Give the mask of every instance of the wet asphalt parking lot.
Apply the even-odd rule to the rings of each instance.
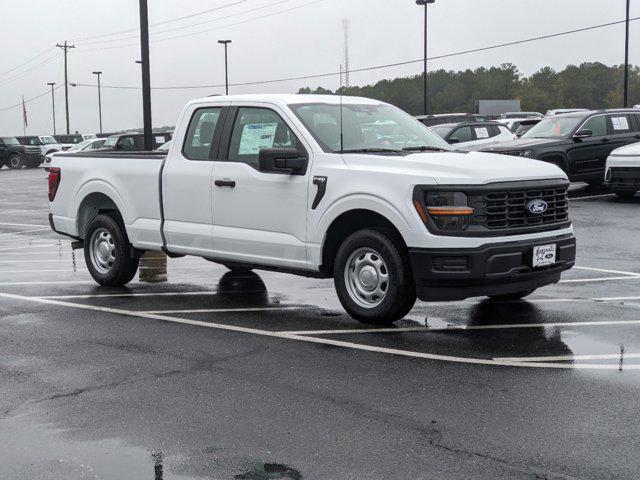
[[[49,231],[45,172],[41,170],[0,171],[0,479],[181,479],[638,479],[640,463],[640,196],[624,203],[602,189],[572,186],[571,212],[579,244],[577,267],[564,275],[561,283],[541,289],[525,302],[492,303],[479,299],[449,303],[418,303],[410,315],[393,329],[375,329],[356,323],[340,309],[331,280],[316,280],[266,272],[234,276],[223,267],[197,258],[171,259],[164,271],[162,258],[146,258],[138,279],[123,289],[97,288],[86,270],[82,251],[72,252],[69,240]]]

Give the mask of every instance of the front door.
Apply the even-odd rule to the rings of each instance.
[[[173,145],[170,151],[171,158],[167,159],[163,176],[164,233],[169,251],[176,253],[211,256],[213,252],[212,232],[213,226],[212,197],[212,167],[217,154],[221,136],[225,110],[224,106],[200,107],[195,106],[184,115],[191,117],[188,126],[181,126],[176,139],[185,137],[184,145]]]
[[[216,259],[302,269],[307,266],[306,243],[306,230],[307,200],[310,164],[306,175],[292,175],[277,173],[263,173],[258,170],[258,156],[260,148],[297,148],[301,156],[308,157],[309,149],[304,146],[295,130],[285,120],[286,114],[275,107],[241,105],[230,108],[224,133],[225,142],[221,159],[213,162],[213,216],[214,220],[213,241]]]
[[[589,130],[593,133],[591,137],[581,139],[577,141],[572,145],[567,153],[570,161],[569,163],[573,168],[573,174],[592,174],[595,176],[602,174],[604,179],[604,166],[608,155],[610,151],[607,120],[606,116],[603,114],[594,116],[587,120],[578,130]]]

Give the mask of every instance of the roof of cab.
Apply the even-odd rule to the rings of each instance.
[[[305,104],[309,103],[340,104],[341,100],[341,95],[291,94],[244,94],[240,95],[228,95],[211,96],[202,98],[188,102],[191,104],[235,102],[249,102],[253,101],[286,104]],[[342,96],[343,104],[362,104],[379,105],[385,103],[380,101],[362,97],[346,96]]]

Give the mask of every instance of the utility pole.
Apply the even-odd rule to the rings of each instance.
[[[102,73],[101,71],[94,71],[93,74],[97,76],[98,97],[99,117],[99,133],[103,133],[102,122],[101,100],[101,88],[100,77]]]
[[[626,25],[625,48],[625,57],[624,80],[624,107],[628,109],[629,103],[628,99],[629,81],[629,48],[630,26],[630,0],[626,0]]]
[[[57,44],[56,46],[62,49],[64,53],[64,70],[65,92],[66,120],[66,133],[69,134],[70,132],[69,117],[69,109],[68,86],[68,50],[76,47],[73,45],[68,45],[67,41],[65,40],[64,44]]]
[[[349,31],[350,23],[349,19],[343,19],[344,43],[344,59],[345,71],[344,86],[348,89],[350,86],[350,80],[349,57]]]
[[[53,125],[53,132],[54,136],[57,132],[56,131],[56,125],[55,104],[55,99],[54,90],[55,82],[48,82],[47,85],[51,86],[52,105]]]
[[[150,75],[149,44],[148,17],[148,7],[147,0],[139,0],[140,20],[141,61],[142,73],[143,116],[144,134],[144,140],[145,150],[153,150],[152,120],[151,113],[151,98]]]
[[[226,95],[229,95],[229,90],[228,69],[228,44],[232,43],[232,41],[230,40],[219,40],[218,43],[224,45],[225,57],[225,79]]]
[[[428,69],[427,60],[428,56],[427,43],[428,38],[427,34],[428,18],[428,5],[435,3],[435,0],[416,0],[416,5],[424,5],[424,60],[423,83],[423,114],[426,115],[428,114],[428,86],[427,73]]]

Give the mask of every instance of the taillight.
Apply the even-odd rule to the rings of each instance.
[[[49,171],[48,186],[48,197],[50,202],[53,202],[57,192],[60,183],[61,177],[61,169],[57,167],[50,167]]]

